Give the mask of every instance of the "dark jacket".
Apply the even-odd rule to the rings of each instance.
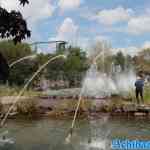
[[[137,81],[136,79],[135,85],[136,89],[140,90],[143,89],[144,85],[144,80],[142,79],[138,79]]]

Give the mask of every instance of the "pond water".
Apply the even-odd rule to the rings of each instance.
[[[71,124],[71,119],[70,121],[66,120],[52,120],[48,119],[32,120],[25,120],[20,119],[16,120],[8,120],[6,127],[0,129],[0,133],[8,131],[8,134],[6,138],[5,142],[0,140],[0,150],[110,150],[110,141],[115,138],[141,139],[150,140],[150,120],[146,119],[138,118],[118,118],[120,117],[110,118],[105,116],[100,119],[87,121],[85,120],[81,120],[76,122],[76,127],[70,143],[65,143],[65,139],[68,133],[68,130]]]

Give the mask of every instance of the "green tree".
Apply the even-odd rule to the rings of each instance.
[[[25,60],[17,64],[11,68],[10,69],[9,83],[12,85],[21,85],[25,83],[25,82],[33,73],[38,67],[37,61],[35,60]],[[19,43],[16,45],[12,42],[14,41],[1,41],[0,44],[0,52],[7,60],[9,64],[10,64],[15,61],[23,57],[35,54],[37,54],[33,51],[32,51],[29,45],[25,43]]]
[[[19,43],[16,45],[12,42],[14,41],[1,41],[0,44],[0,51],[2,54],[7,60],[9,64],[10,64],[15,61],[19,59],[20,58],[30,55],[34,54],[35,52],[31,50],[30,46],[26,43]]]
[[[67,53],[67,58],[65,59],[57,59],[49,64],[47,68],[48,75],[47,73],[48,80],[49,79],[56,80],[60,78],[64,78],[62,79],[69,81],[69,83],[70,87],[75,86],[75,83],[78,79],[79,83],[82,79],[82,74],[85,73],[88,68],[87,57],[85,52],[83,51],[78,47],[72,47],[70,46],[67,50],[66,48],[64,52]],[[60,54],[62,54],[62,51],[57,50],[56,54],[52,55],[54,56]]]
[[[78,47],[70,47],[68,51],[68,56],[66,61],[65,62],[64,67],[64,71],[66,75],[66,76],[69,81],[70,86],[74,86],[77,79],[78,80],[81,82],[82,78],[82,75],[85,74],[86,71],[89,67],[87,62],[87,58],[86,54],[83,50]]]
[[[137,71],[142,71],[146,73],[150,73],[150,48],[146,49],[145,49],[141,51],[138,55],[133,58]]]
[[[27,37],[30,37],[30,31],[27,26],[26,22],[21,13],[18,11],[13,10],[9,12],[5,9],[0,6],[0,36],[2,38],[7,38],[11,37],[15,43],[20,42]],[[29,1],[27,0],[19,0],[21,5],[22,3],[23,5],[23,6],[27,3],[29,3]]]
[[[120,65],[123,72],[125,68],[125,57],[121,51],[117,53],[114,57],[115,65]]]

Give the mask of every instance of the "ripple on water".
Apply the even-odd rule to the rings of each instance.
[[[7,125],[7,129],[9,133],[4,141],[0,137],[0,143],[1,145],[0,150],[61,150],[109,150],[109,143],[112,138],[125,137],[132,139],[138,137],[147,138],[148,140],[150,133],[150,125],[149,127],[150,120],[125,119],[121,118],[115,118],[111,119],[109,118],[106,120],[102,119],[98,120],[93,120],[89,123],[88,121],[83,121],[81,120],[76,122],[76,126],[75,127],[73,136],[69,144],[65,144],[65,138],[68,132],[71,122],[67,120],[52,120],[46,119],[31,121],[24,120],[20,121],[15,120],[9,121]],[[6,130],[1,128],[0,133]],[[91,143],[89,143],[89,136],[91,140]]]

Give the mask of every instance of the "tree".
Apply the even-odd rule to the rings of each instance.
[[[88,66],[86,54],[83,50],[78,47],[72,47],[70,46],[69,48],[64,51],[67,53],[67,58],[65,59],[57,59],[49,64],[47,67],[47,78],[51,80],[57,80],[61,79],[65,80],[69,82],[69,86],[71,87],[76,85],[76,81],[80,82],[82,78],[82,74],[85,73],[89,66]],[[55,54],[51,55],[51,57],[57,55],[62,54],[62,51],[57,50]],[[50,56],[49,57],[50,59]]]
[[[90,53],[89,54],[89,59],[91,63],[91,64],[96,63],[97,65],[97,69],[103,72],[108,73],[109,73],[111,69],[112,59],[112,55],[111,50],[110,52],[111,47],[109,43],[105,41],[97,41],[91,49]]]
[[[89,67],[88,63],[87,62],[87,58],[86,54],[83,50],[78,47],[70,47],[68,51],[68,56],[66,61],[65,62],[64,67],[64,71],[66,75],[66,77],[69,82],[70,87],[75,86],[75,82],[78,81],[79,81],[80,84],[82,79],[83,74],[85,74],[85,73]]]
[[[25,60],[17,64],[11,68],[10,69],[10,74],[8,79],[10,84],[13,85],[20,85],[24,84],[27,79],[31,77],[31,76],[38,68],[38,64],[37,60],[33,59],[33,60],[28,59],[28,60],[25,61]],[[9,64],[10,64],[15,61],[23,57],[35,54],[37,54],[33,51],[32,51],[29,45],[25,43],[19,43],[16,45],[12,42],[14,41],[1,41],[0,44],[0,52],[6,59]]]
[[[27,24],[21,13],[17,11],[13,10],[9,12],[5,9],[1,7],[0,8],[0,37],[3,38],[7,38],[12,37],[14,42],[16,42],[14,43],[20,42],[24,39],[31,36],[29,35],[31,34],[29,28],[28,30]],[[29,2],[28,0],[18,0],[21,2],[19,3],[23,5],[23,7],[26,3],[30,3]]]
[[[2,54],[0,52],[0,81],[3,81],[1,82],[6,83],[7,80],[9,75],[9,67],[6,60]]]
[[[150,73],[150,66],[149,68],[150,64],[150,48],[146,49],[145,49],[140,52],[139,53],[138,55],[134,57],[134,60],[133,58],[137,71],[142,71],[146,73]]]
[[[16,45],[12,42],[14,41],[9,40],[7,41],[6,39],[5,41],[1,41],[0,44],[0,51],[3,56],[4,56],[8,63],[9,64],[10,64],[15,61],[25,56],[27,56],[35,53],[35,52],[31,50],[30,46],[26,43],[19,43]]]
[[[125,68],[125,57],[121,51],[120,51],[114,56],[115,64],[116,65],[120,65],[120,66],[123,72]]]

